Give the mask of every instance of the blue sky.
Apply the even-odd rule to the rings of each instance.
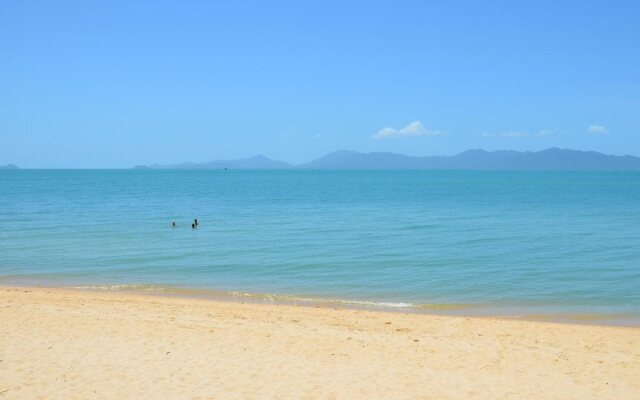
[[[375,1],[270,2],[138,1],[101,1],[7,1],[0,3],[0,164],[13,163],[23,167],[129,167],[137,164],[182,162],[245,157],[259,153],[289,162],[303,162],[338,149],[399,152],[412,155],[448,155],[472,148],[538,150],[554,146],[640,156],[640,2],[592,1],[479,2]]]

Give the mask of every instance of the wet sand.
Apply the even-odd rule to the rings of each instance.
[[[375,311],[254,304],[182,298],[40,288],[5,288],[0,288],[0,398],[14,399],[53,398],[124,398],[305,399],[449,399],[636,399],[640,398],[640,328],[564,324],[482,318],[393,313]]]

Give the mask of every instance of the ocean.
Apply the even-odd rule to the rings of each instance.
[[[35,285],[220,297],[250,301],[306,303],[439,313],[549,319],[640,325],[640,172],[431,171],[421,170],[0,170],[0,285]],[[190,227],[194,217],[201,223],[196,230]]]

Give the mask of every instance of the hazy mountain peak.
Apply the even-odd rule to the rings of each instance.
[[[458,154],[458,155],[473,154],[485,154],[489,153],[489,152],[483,149],[469,149]]]
[[[313,161],[297,166],[301,168],[322,169],[466,169],[489,170],[640,170],[640,158],[629,156],[620,156],[606,155],[598,152],[563,149],[555,147],[536,152],[528,151],[523,152],[511,150],[488,151],[481,149],[471,149],[453,156],[416,157],[393,153],[363,153],[344,151],[333,152]]]
[[[148,166],[141,165],[134,168],[139,169],[282,169],[293,168],[290,164],[283,162],[270,159],[261,154],[258,154],[249,158],[230,160],[216,160],[202,163],[186,162],[178,164],[164,165],[153,164]]]
[[[19,167],[13,164],[7,164],[3,166],[0,166],[0,169],[5,170],[16,170],[20,169]]]

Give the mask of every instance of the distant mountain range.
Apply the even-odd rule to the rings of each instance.
[[[220,160],[201,163],[187,162],[178,164],[164,165],[155,164],[148,166],[140,165],[133,168],[137,169],[223,169],[227,168],[240,169],[283,169],[294,168],[291,164],[284,162],[273,160],[261,155],[257,155],[251,158],[232,160]]]
[[[16,170],[20,168],[13,164],[6,164],[8,165],[0,166],[0,170]]]
[[[534,152],[469,150],[453,156],[435,156],[417,157],[385,152],[364,153],[342,150],[330,153],[316,160],[295,166],[284,162],[272,160],[261,155],[246,159],[215,161],[200,163],[189,162],[171,165],[163,165],[137,166],[136,169],[286,169],[294,168],[303,169],[458,169],[481,170],[640,170],[640,157],[628,156],[614,156],[592,151],[582,151],[554,148]]]

